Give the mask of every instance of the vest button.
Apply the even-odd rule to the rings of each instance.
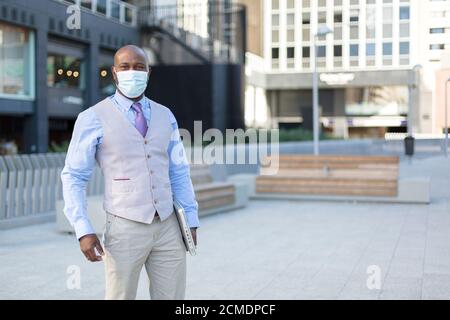
[[[147,158],[150,159],[151,157],[150,153],[149,155],[148,153]]]
[[[144,144],[148,144],[148,141],[146,140],[145,139]]]
[[[155,198],[154,203],[157,204],[158,202],[157,198],[156,200]]]
[[[155,172],[152,170],[150,170],[150,174],[153,174]]]
[[[157,188],[153,185],[152,184],[152,189],[156,189]]]

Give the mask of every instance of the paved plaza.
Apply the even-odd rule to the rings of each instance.
[[[197,256],[188,258],[187,299],[450,299],[450,161],[442,158],[421,159],[410,164],[402,163],[400,175],[431,176],[431,205],[414,205],[336,202],[251,201],[246,208],[202,218]],[[92,264],[85,260],[73,235],[57,233],[55,223],[0,231],[0,299],[103,299],[104,279],[102,263]],[[81,273],[81,289],[67,289],[68,270],[69,266],[79,266]],[[369,289],[366,282],[370,276],[367,269],[380,271],[381,289]],[[138,295],[140,299],[148,299],[147,280],[142,272]]]

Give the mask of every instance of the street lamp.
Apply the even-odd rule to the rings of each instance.
[[[404,140],[405,144],[405,153],[409,158],[410,162],[414,152],[414,144],[415,140],[413,136],[414,108],[415,102],[417,102],[417,96],[416,92],[420,85],[420,72],[423,66],[419,65],[415,65],[409,73],[408,88],[408,105],[407,128],[407,135]]]
[[[422,69],[422,65],[415,65],[412,69],[409,76],[409,84],[408,86],[409,90],[409,94],[408,101],[409,99],[408,110],[408,122],[407,120],[408,128],[408,136],[413,136],[413,129],[414,107],[414,97],[413,92],[418,88],[420,84],[419,75],[420,70]]]
[[[445,137],[444,152],[446,159],[448,156],[448,142],[449,138],[448,121],[448,85],[450,82],[450,78],[448,78],[445,83]]]
[[[314,155],[319,155],[319,93],[318,91],[319,89],[317,65],[318,52],[317,43],[317,38],[334,32],[328,27],[326,26],[320,26],[317,32],[314,36],[314,62],[313,85],[313,135]]]

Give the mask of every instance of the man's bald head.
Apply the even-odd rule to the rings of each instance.
[[[141,48],[137,46],[133,45],[127,45],[123,47],[122,47],[115,53],[114,60],[114,64],[116,67],[120,65],[120,63],[127,62],[131,62],[128,60],[140,60],[145,63],[145,64],[148,68],[148,59],[146,54],[144,50]]]

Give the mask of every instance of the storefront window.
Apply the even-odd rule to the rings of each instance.
[[[116,89],[111,72],[111,66],[107,65],[105,65],[101,67],[99,71],[100,81],[99,80],[101,93],[104,96],[108,96],[114,94]]]
[[[31,100],[34,99],[34,35],[32,31],[0,22],[0,97]]]
[[[107,51],[102,51],[99,58],[100,62],[99,75],[98,73],[99,79],[99,84],[101,95],[104,97],[114,94],[116,89],[114,81],[112,75],[111,71],[111,67],[114,63],[114,53]]]
[[[85,74],[83,71],[83,65],[82,60],[78,58],[65,55],[55,54],[50,53],[47,58],[47,83],[49,87],[64,88],[73,88],[84,89],[84,82],[83,82]]]
[[[346,88],[346,114],[352,116],[401,116],[407,114],[408,104],[408,90],[407,86],[373,86],[375,87],[357,88]]]

